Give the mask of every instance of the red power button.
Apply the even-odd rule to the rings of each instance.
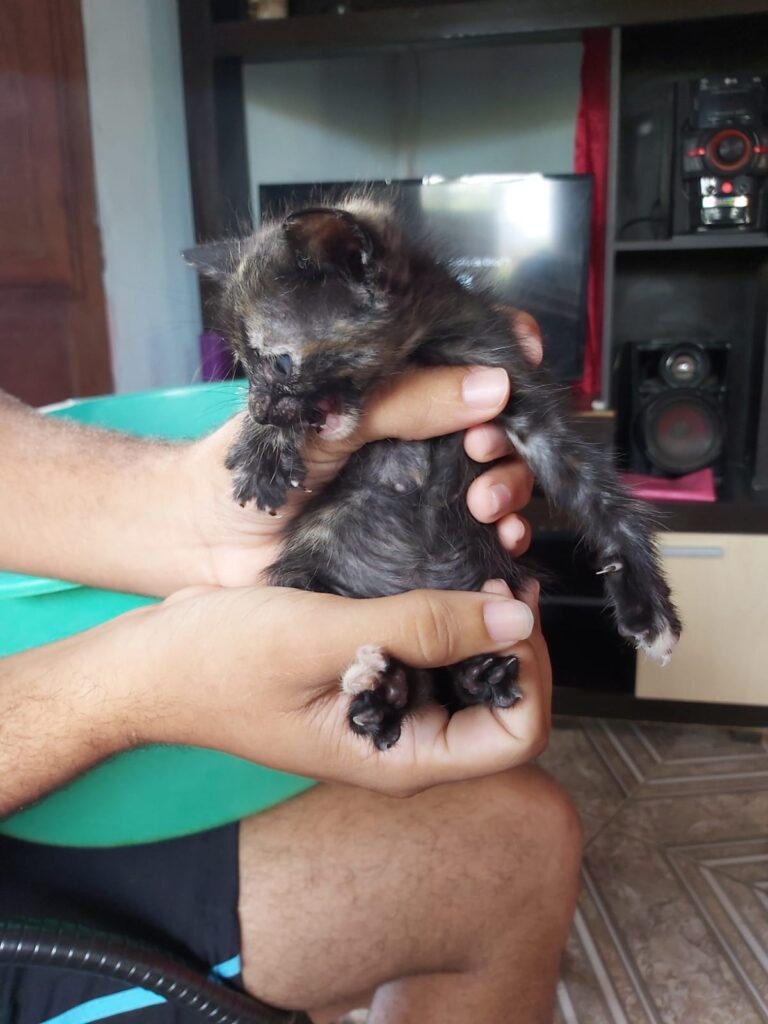
[[[729,181],[724,181],[721,185],[721,192],[727,195],[732,193],[734,189],[733,183]]]

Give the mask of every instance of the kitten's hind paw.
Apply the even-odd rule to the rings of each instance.
[[[358,735],[368,736],[379,750],[386,751],[396,744],[401,735],[403,715],[403,710],[392,707],[382,689],[363,692],[351,701],[348,717],[351,729]]]
[[[408,669],[397,660],[389,658],[378,646],[369,645],[359,648],[355,662],[346,670],[342,679],[342,690],[353,695],[348,714],[348,720],[351,728],[357,735],[369,736],[378,750],[387,750],[397,742],[401,733],[402,722],[410,699]]]
[[[666,582],[655,567],[644,567],[644,571],[634,568],[630,559],[624,558],[618,561],[619,569],[605,576],[607,593],[613,604],[619,633],[630,640],[637,648],[664,665],[669,662],[681,632],[681,624],[676,610],[670,598]]]
[[[522,698],[522,692],[516,685],[519,674],[519,660],[515,655],[503,656],[481,655],[467,659],[449,668],[453,684],[455,697],[461,707],[484,703],[496,707],[508,708],[512,706]]]
[[[671,623],[668,622],[655,630],[633,635],[633,639],[637,648],[664,666],[668,664],[671,659],[674,650],[679,638],[679,628],[676,632]]]

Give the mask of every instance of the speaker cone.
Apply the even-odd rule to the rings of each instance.
[[[642,442],[648,458],[655,467],[668,474],[681,475],[706,467],[716,460],[722,451],[725,434],[725,423],[721,408],[700,392],[677,389],[657,396],[646,405],[640,418]]]
[[[701,348],[695,345],[680,345],[663,355],[659,367],[659,372],[662,378],[669,386],[674,387],[699,388],[709,376],[710,368],[710,361],[706,352]]]

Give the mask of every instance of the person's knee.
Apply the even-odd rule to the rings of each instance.
[[[485,799],[492,810],[496,835],[514,854],[513,862],[505,870],[525,873],[532,895],[550,893],[561,898],[564,892],[578,890],[583,840],[581,820],[570,795],[552,777],[535,765],[498,774],[487,781]]]

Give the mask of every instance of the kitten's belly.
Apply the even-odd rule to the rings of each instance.
[[[294,578],[299,571],[307,568],[311,586],[352,597],[384,596],[418,588],[477,590],[487,578],[500,575],[509,579],[513,569],[509,558],[498,544],[494,528],[475,522],[466,509],[466,487],[477,471],[470,468],[460,441],[448,437],[440,443],[388,443],[370,446],[365,458],[358,458],[324,497],[306,511],[295,527],[281,562],[291,563],[285,579]]]
[[[371,515],[370,504],[363,502],[356,508],[350,504],[335,510],[338,528],[325,553],[323,575],[336,593],[359,597],[383,596],[417,588],[476,590],[481,585],[482,579],[468,546],[456,529],[443,530],[440,537],[427,537],[418,528],[410,529],[410,525],[419,513],[418,503],[379,498],[375,502],[375,513]]]

